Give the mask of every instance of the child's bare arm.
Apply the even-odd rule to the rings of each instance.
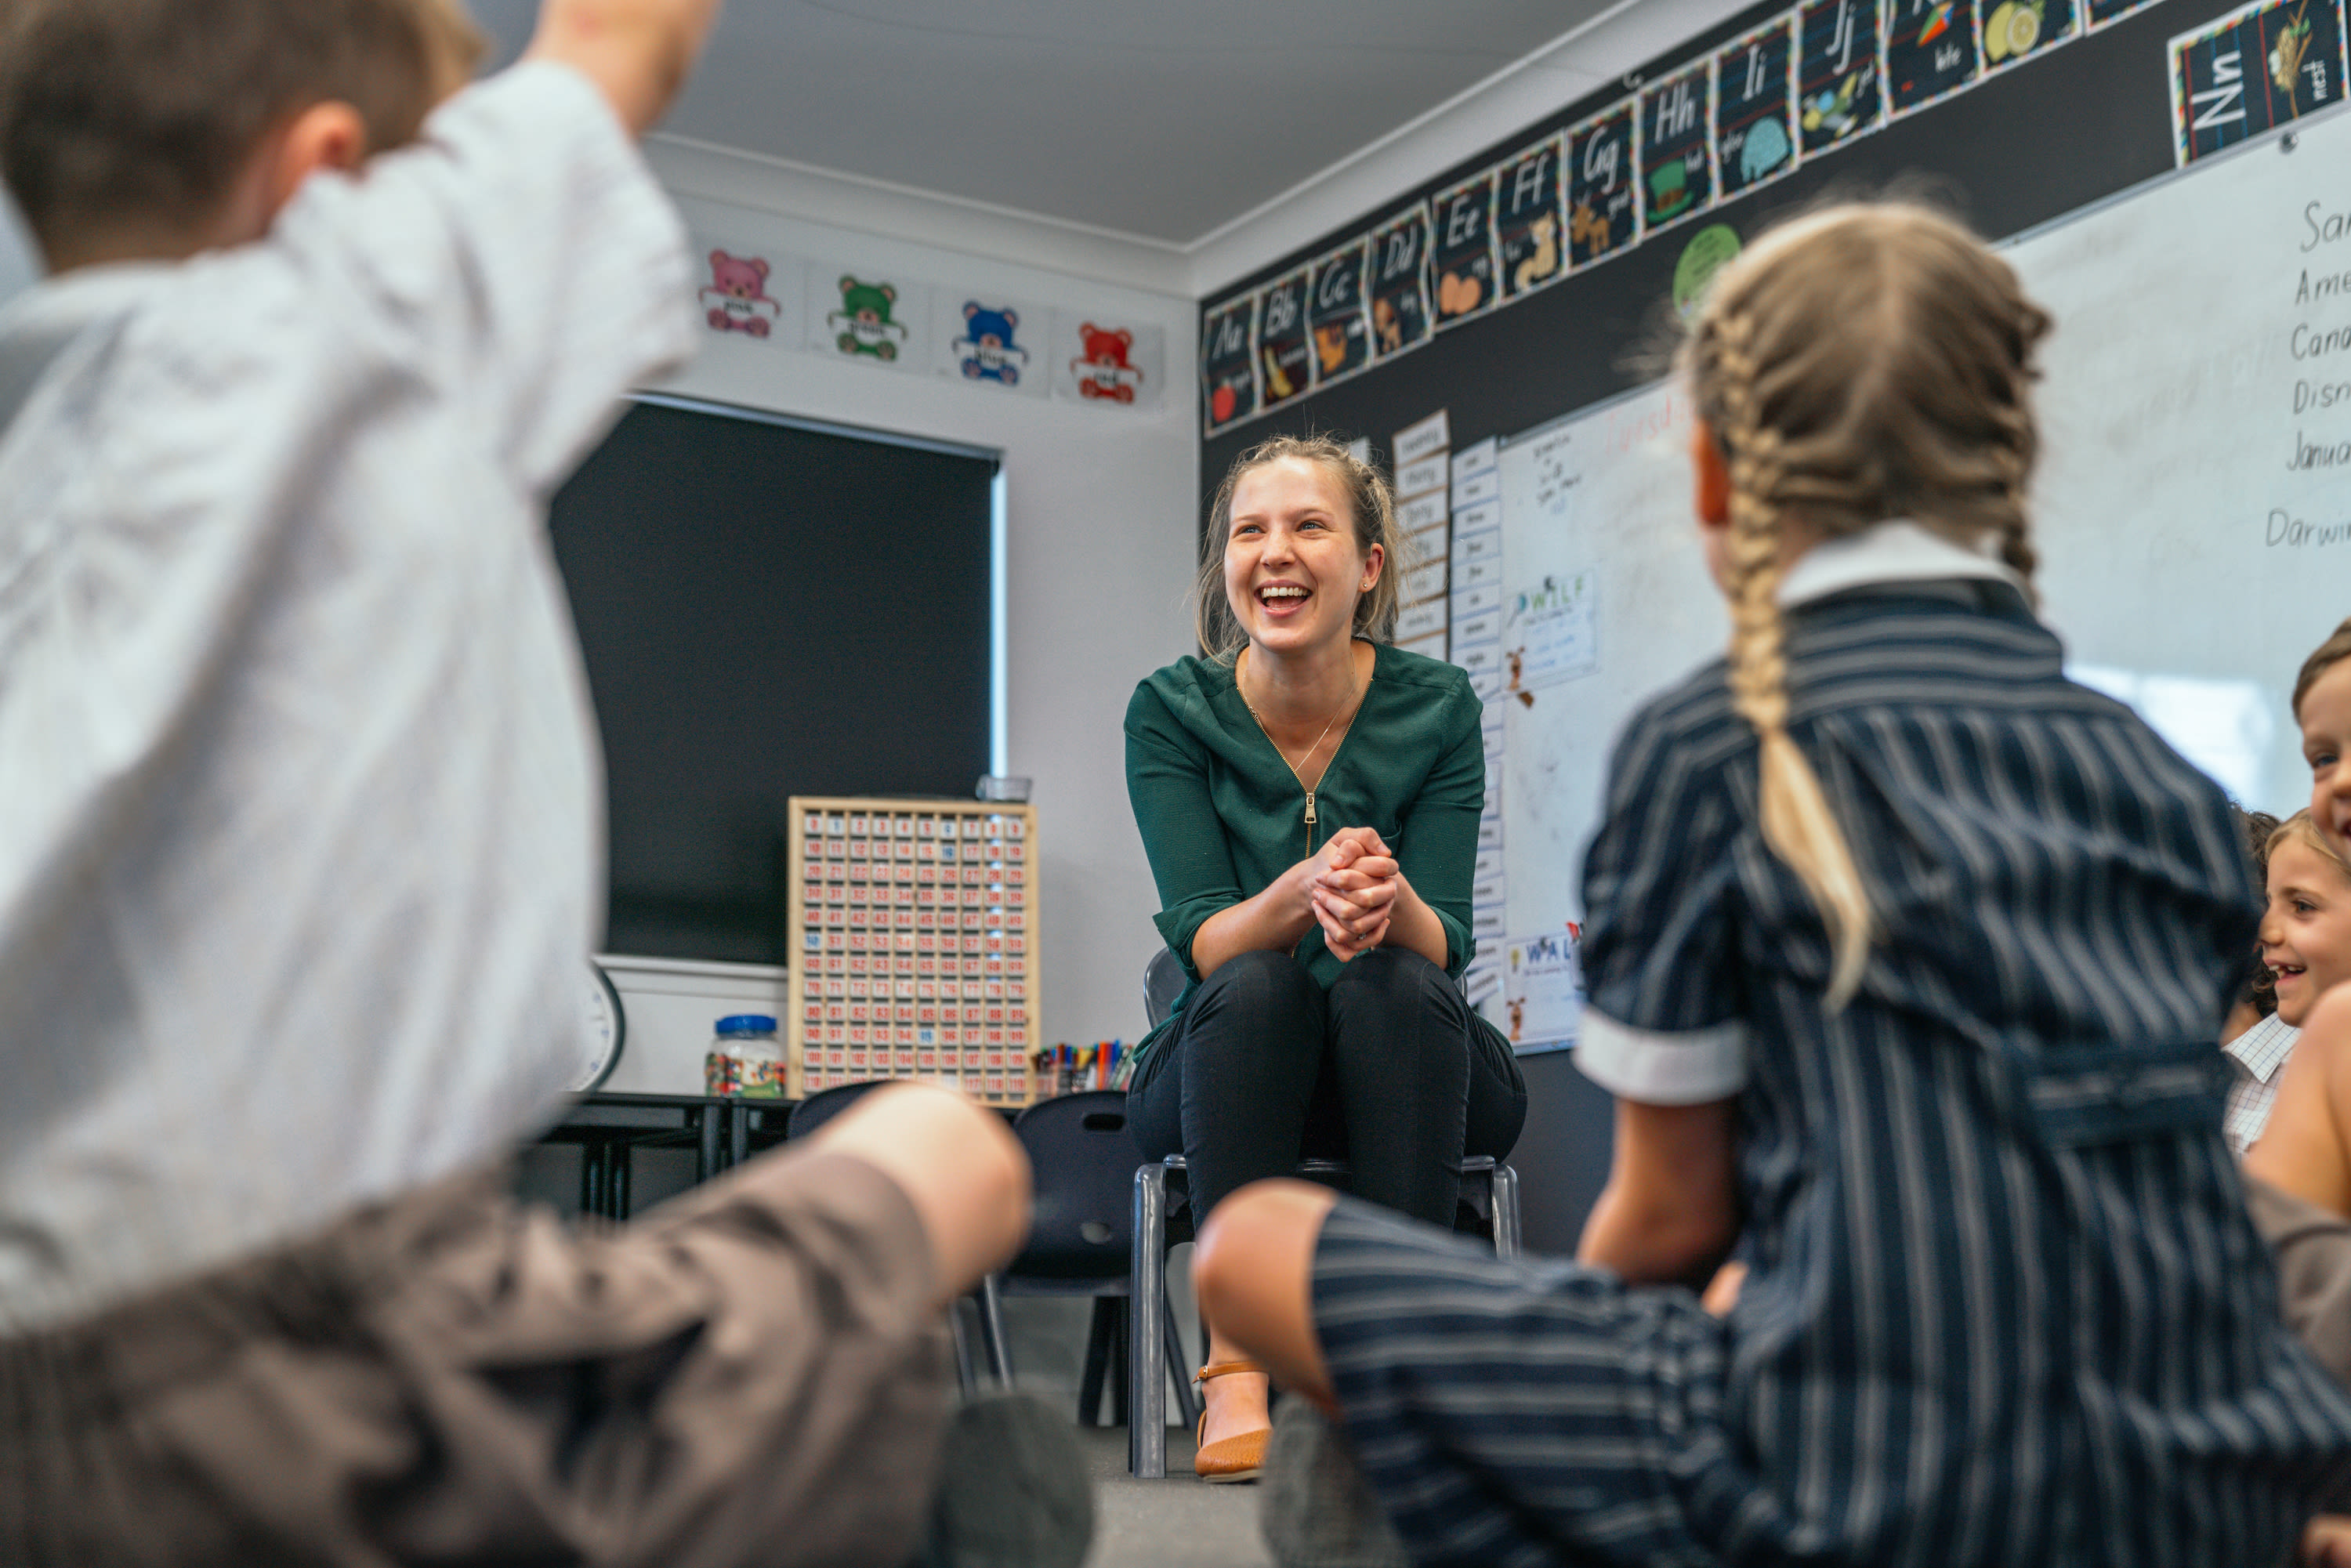
[[[2278,1188],[2330,1211],[2351,1217],[2351,985],[2330,989],[2316,1004],[2281,1076],[2273,1110],[2263,1133],[2246,1157],[2245,1169]]]
[[[582,71],[602,90],[619,117],[635,132],[643,133],[660,119],[686,78],[720,8],[721,0],[545,0],[528,58],[556,60]]]
[[[1587,1222],[1577,1249],[1578,1260],[1611,1270],[1632,1283],[1684,1283],[1695,1290],[1704,1286],[1735,1245],[1741,1227],[1735,1177],[1736,1099],[1682,1106],[1659,1106],[1618,1100],[1614,1150],[1609,1179]]]

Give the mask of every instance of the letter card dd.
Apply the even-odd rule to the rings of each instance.
[[[1850,137],[1865,133],[1878,124],[1884,102],[1880,0],[1812,0],[1800,12],[1797,79],[1799,138],[1802,155],[1812,156]]]
[[[1639,235],[1638,172],[1635,161],[1636,102],[1631,99],[1569,131],[1567,137],[1570,267],[1579,267],[1631,246]]]
[[[1716,53],[1714,155],[1723,197],[1728,199],[1792,171],[1797,161],[1792,110],[1793,16],[1787,15]]]
[[[1432,247],[1432,275],[1435,278],[1436,324],[1441,329],[1490,308],[1495,298],[1496,262],[1494,254],[1493,207],[1496,173],[1489,172],[1438,195],[1433,204],[1435,236]]]
[[[1886,0],[1884,52],[1888,87],[1889,120],[1900,117],[1965,89],[1976,79],[1981,63],[1976,39],[1976,0]]]
[[[1257,297],[1252,293],[1212,308],[1203,321],[1202,375],[1206,409],[1206,431],[1211,434],[1253,414],[1258,409],[1258,391],[1253,347],[1256,334]]]
[[[1710,61],[1701,62],[1644,90],[1640,97],[1640,159],[1644,185],[1644,228],[1650,232],[1689,217],[1711,205],[1715,195],[1709,101],[1712,85]]]
[[[1374,357],[1384,358],[1407,350],[1427,339],[1431,330],[1426,280],[1429,232],[1426,206],[1416,206],[1374,231],[1372,258],[1372,315]]]
[[[2346,68],[2343,16],[2334,0],[2256,0],[2203,27],[2169,40],[2176,155],[2183,165],[2337,102],[2343,97]]]
[[[1318,386],[1363,369],[1371,360],[1365,283],[1371,248],[1370,237],[1364,235],[1332,253],[1311,267],[1309,316]]]
[[[1554,135],[1502,165],[1499,171],[1495,205],[1500,267],[1499,290],[1506,298],[1522,295],[1565,274],[1562,177],[1562,157],[1561,140]]]
[[[1263,289],[1259,308],[1257,337],[1261,406],[1270,411],[1306,392],[1312,384],[1307,326],[1308,271],[1301,269]]]

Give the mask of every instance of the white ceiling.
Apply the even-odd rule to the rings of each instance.
[[[1565,105],[1639,60],[1626,47],[1657,50],[1740,7],[1735,0],[1458,0],[1438,5],[1377,0],[732,0],[696,78],[663,129],[667,140],[716,146],[862,182],[1047,219],[1181,252],[1196,252],[1388,139],[1507,81],[1512,104]],[[473,0],[475,11],[509,53],[527,37],[536,0]],[[1405,172],[1386,187],[1394,194],[1416,177]]]

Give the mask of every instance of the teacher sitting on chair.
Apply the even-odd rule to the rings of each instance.
[[[1293,1172],[1301,1156],[1349,1159],[1355,1195],[1449,1229],[1464,1155],[1505,1155],[1523,1122],[1525,1091],[1510,1047],[1465,1001],[1455,981],[1471,956],[1470,892],[1485,782],[1480,706],[1463,670],[1385,644],[1396,617],[1398,536],[1392,496],[1383,477],[1329,438],[1275,438],[1240,457],[1217,494],[1209,536],[1221,546],[1198,580],[1199,657],[1182,658],[1140,683],[1124,721],[1130,796],[1164,905],[1155,924],[1191,981],[1175,1011],[1133,1054],[1129,1122],[1147,1155],[1184,1154],[1196,1218],[1249,1181]],[[1265,1374],[1238,1357],[1210,1322],[1197,1472],[1209,1480],[1244,1480],[1259,1473],[1269,1424]]]

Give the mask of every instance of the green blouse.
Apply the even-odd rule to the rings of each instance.
[[[1201,978],[1190,955],[1196,932],[1214,914],[1257,894],[1343,827],[1370,825],[1395,851],[1402,873],[1437,915],[1447,935],[1447,970],[1458,977],[1476,951],[1470,931],[1470,891],[1486,784],[1480,706],[1462,669],[1387,645],[1377,645],[1373,676],[1357,714],[1317,786],[1315,826],[1303,824],[1304,790],[1240,697],[1232,664],[1186,656],[1140,682],[1125,716],[1126,768],[1130,798],[1164,906],[1155,923],[1190,979],[1173,1016],[1136,1046],[1122,1076],[1170,1032]],[[1294,950],[1309,973],[1327,990],[1343,969],[1317,926]]]

